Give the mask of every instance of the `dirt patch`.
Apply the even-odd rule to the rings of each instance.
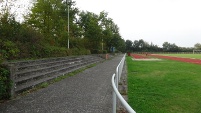
[[[140,61],[161,61],[163,59],[152,58],[140,59],[131,58],[133,59],[131,60]]]
[[[132,60],[139,61],[160,61],[162,59],[154,58],[150,58],[148,54],[131,54],[132,58],[133,56]]]

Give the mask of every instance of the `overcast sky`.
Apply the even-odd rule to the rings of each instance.
[[[132,41],[142,39],[150,43],[153,43],[161,47],[164,41],[166,41],[170,43],[174,43],[181,47],[193,47],[195,43],[201,43],[201,0],[75,0],[77,5],[76,6],[81,10],[93,12],[97,14],[103,10],[109,13],[109,17],[113,19],[115,23],[119,26],[121,36],[126,40],[128,39]]]

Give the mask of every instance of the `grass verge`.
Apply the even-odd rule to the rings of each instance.
[[[127,63],[128,75],[128,102],[134,110],[138,113],[200,113],[201,111],[201,73],[201,66],[192,64],[174,61],[167,60],[157,61],[148,61],[150,62],[142,61],[133,61],[130,56],[126,58]]]

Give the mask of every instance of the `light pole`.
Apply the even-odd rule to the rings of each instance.
[[[103,50],[103,37],[102,39],[102,52]]]
[[[66,4],[68,5],[68,50],[69,48],[69,2],[70,4],[71,0],[66,0]]]

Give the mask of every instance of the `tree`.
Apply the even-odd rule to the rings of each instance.
[[[125,44],[126,42],[126,50],[127,52],[131,52],[132,51],[133,43],[131,40],[126,40]]]
[[[56,10],[60,9],[58,7],[58,3],[56,3],[56,2],[60,2],[61,4],[61,1],[56,0],[56,1],[55,3],[53,0],[37,0],[37,2],[36,2],[31,10],[31,12],[26,19],[26,20],[30,26],[41,33],[42,33],[46,40],[53,42],[51,43],[55,43],[56,42],[52,39],[54,36],[55,29],[54,27],[56,26],[53,26],[55,18],[54,20],[55,15],[56,16],[54,12],[58,12]],[[60,17],[56,18],[59,20],[60,20]]]
[[[7,14],[13,14],[15,13],[11,13],[11,9],[16,6],[15,5],[15,3],[14,5],[15,0],[0,0],[0,19],[2,15]]]
[[[115,45],[113,42],[114,41],[113,37],[114,39],[114,34],[115,34],[112,29],[113,29],[112,26],[114,26],[114,23],[112,19],[107,17],[108,15],[109,14],[103,11],[101,13],[100,11],[99,17],[100,25],[102,30],[102,34],[103,34],[102,38],[105,44],[106,48],[106,50],[110,51],[110,48]]]
[[[137,40],[136,39],[133,43],[133,51],[139,51],[139,41]]]
[[[148,51],[150,46],[148,42],[147,42],[142,39],[138,40],[140,41],[136,40],[134,41],[133,44],[133,50],[136,51]]]
[[[91,50],[96,49],[96,50],[100,50],[101,48],[102,34],[102,30],[100,25],[99,24],[99,20],[98,15],[95,14],[91,12],[82,12],[79,14],[80,18],[79,21],[78,21],[81,28],[82,28],[83,32],[83,34],[82,34],[84,37],[85,43],[85,47]]]
[[[117,49],[122,52],[126,52],[126,44],[124,39],[120,38],[118,44]]]
[[[163,51],[169,51],[170,49],[170,43],[166,42],[164,42],[162,46],[163,46]]]
[[[67,39],[69,38],[67,34],[67,23],[68,21],[67,6],[66,2],[62,2],[62,0],[37,0],[37,2],[36,2],[31,10],[31,12],[26,19],[28,25],[29,25],[33,28],[41,33],[42,33],[45,38],[46,41],[52,45],[59,45],[66,46],[67,44]],[[70,25],[70,37],[78,37],[79,32],[76,19],[76,16],[79,11],[78,10],[75,6],[75,2],[69,2],[68,4],[70,8],[69,14],[70,20],[69,19]]]
[[[178,52],[179,51],[179,47],[174,43],[170,45],[170,51],[173,52]]]
[[[196,43],[194,46],[195,49],[197,50],[201,50],[201,44],[200,43]]]
[[[168,52],[179,52],[179,48],[174,42],[173,44],[166,42],[164,42],[163,45],[163,51]]]

